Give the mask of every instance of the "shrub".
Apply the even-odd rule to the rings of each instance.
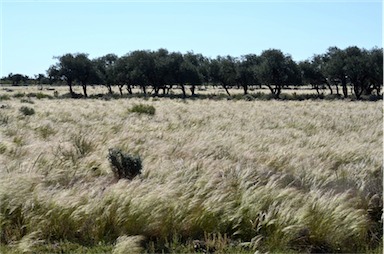
[[[35,114],[35,110],[32,108],[24,106],[22,106],[19,111],[24,115],[27,116]]]
[[[10,100],[10,97],[7,95],[0,95],[0,101],[5,100]]]
[[[129,111],[130,112],[142,114],[154,115],[156,110],[153,106],[149,105],[139,104],[137,104],[133,106]]]
[[[136,156],[132,156],[128,154],[123,153],[120,149],[116,149],[112,148],[113,149],[109,149],[108,159],[110,163],[112,171],[117,179],[125,178],[130,180],[141,173],[142,167],[142,163],[140,157]]]
[[[14,96],[12,97],[17,98],[21,98],[25,96],[25,93],[17,92],[19,93],[14,94]]]

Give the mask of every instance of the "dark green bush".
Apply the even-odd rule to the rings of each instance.
[[[112,148],[113,149],[109,149],[108,158],[109,161],[111,166],[112,171],[117,179],[125,178],[130,180],[134,178],[136,176],[141,174],[142,166],[141,158],[137,156],[132,156],[128,154],[123,153],[120,149],[116,149]]]
[[[35,110],[32,108],[24,106],[22,106],[19,110],[23,115],[27,116],[35,114]]]
[[[25,97],[25,93],[17,92],[19,93],[14,94],[13,97],[16,98],[20,98]]]
[[[137,104],[133,106],[129,111],[130,112],[141,114],[143,114],[154,115],[156,110],[155,107],[151,106],[152,105]]]
[[[0,101],[5,100],[10,100],[10,97],[7,95],[0,95]]]

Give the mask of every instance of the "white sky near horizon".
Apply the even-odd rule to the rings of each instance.
[[[10,73],[19,73],[33,77],[34,74],[45,73],[49,67],[58,61],[52,57],[70,53],[88,53],[91,58],[99,57],[109,53],[114,53],[121,56],[131,51],[144,49],[155,50],[162,48],[183,53],[191,51],[213,58],[219,55],[230,55],[236,57],[250,53],[259,54],[264,50],[271,48],[277,48],[290,55],[297,61],[308,59],[315,54],[324,54],[329,46],[343,47],[356,46],[368,49],[375,47],[382,47],[382,1],[321,1],[317,0],[297,1],[192,1],[123,1],[72,1],[66,0],[36,1],[1,0],[0,77],[6,76]]]

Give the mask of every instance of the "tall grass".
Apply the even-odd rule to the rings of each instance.
[[[122,253],[128,249],[139,252],[194,252],[194,239],[204,242],[206,247],[219,253],[235,252],[239,253],[270,252],[361,252],[381,250],[380,221],[374,221],[370,215],[370,201],[374,195],[379,195],[378,210],[382,203],[382,104],[377,102],[315,101],[213,101],[209,100],[189,101],[164,99],[148,100],[144,104],[155,107],[156,115],[127,114],[127,109],[142,103],[140,99],[106,101],[96,100],[35,100],[34,109],[40,113],[29,117],[21,117],[18,111],[21,105],[17,99],[9,99],[7,108],[2,110],[3,123],[0,127],[1,152],[0,157],[0,220],[2,249],[9,250],[44,252],[74,252],[83,250]],[[118,147],[131,154],[139,154],[142,159],[142,175],[131,180],[116,179],[110,168],[108,153],[109,147]]]

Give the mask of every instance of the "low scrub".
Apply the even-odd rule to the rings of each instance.
[[[33,115],[35,114],[35,110],[32,108],[26,106],[22,106],[19,110],[23,115],[28,116]]]
[[[111,166],[112,171],[117,179],[121,179],[123,178],[131,180],[132,179],[136,176],[141,174],[142,167],[142,163],[140,157],[134,156],[132,156],[128,154],[123,153],[120,149],[109,149],[108,158],[109,161]]]
[[[129,108],[129,112],[135,113],[142,114],[154,115],[156,110],[155,107],[154,107],[150,105],[140,104],[135,104],[130,110]]]
[[[2,94],[4,95],[0,95],[0,101],[6,100],[10,100],[10,97],[8,95]]]

